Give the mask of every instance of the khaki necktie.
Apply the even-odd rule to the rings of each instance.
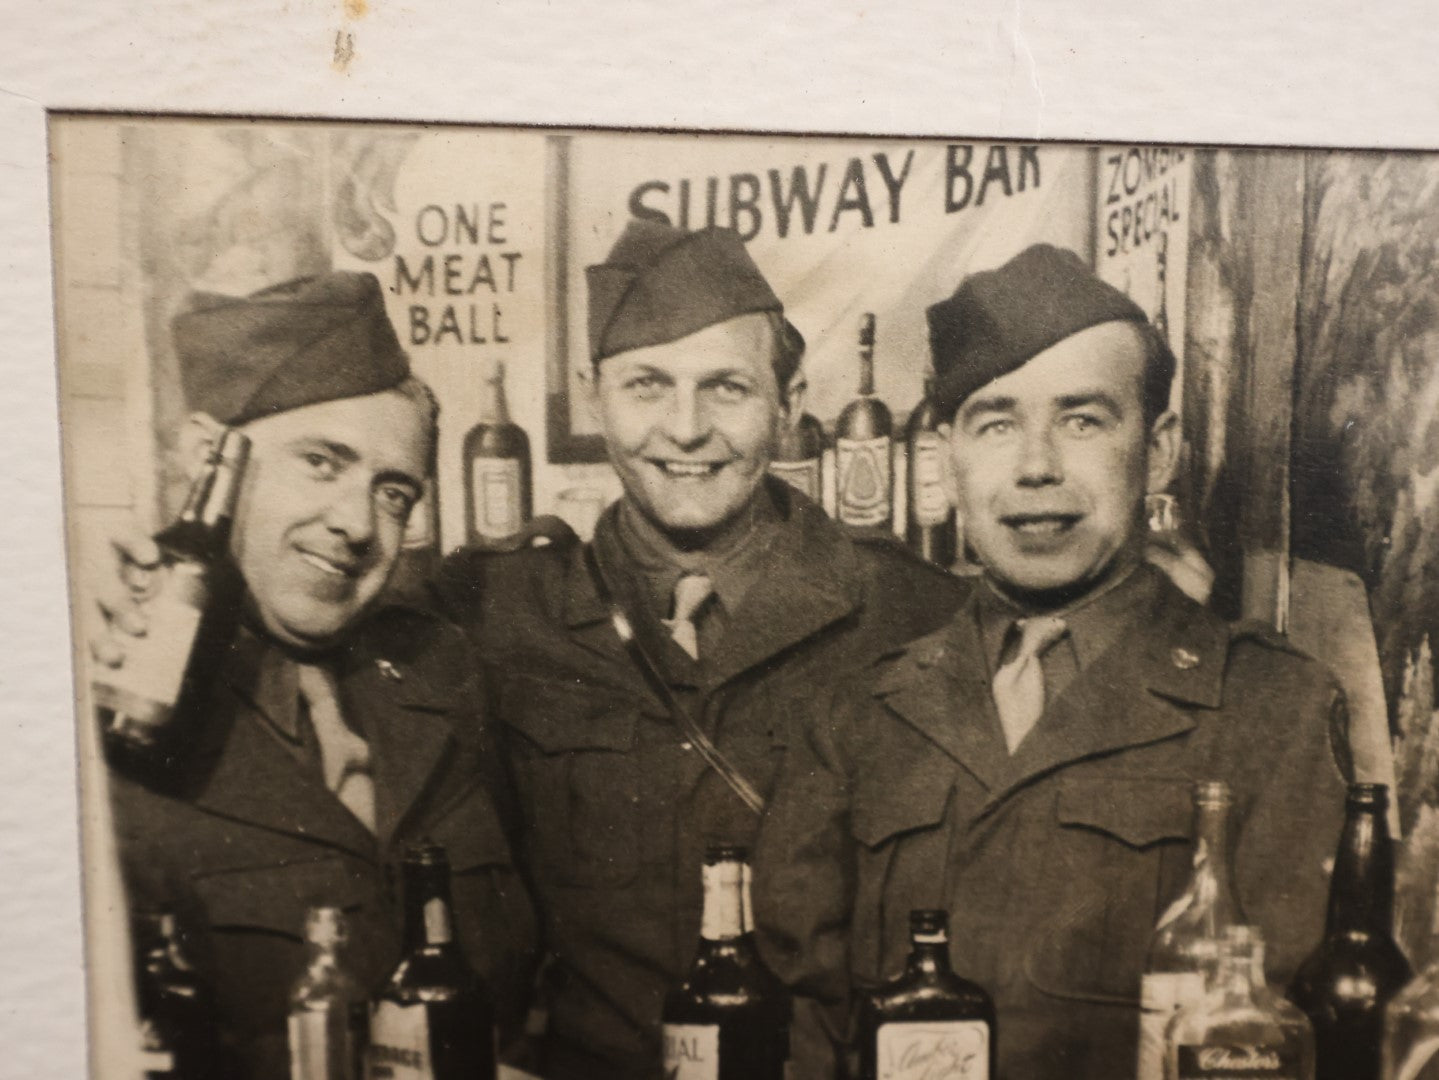
[[[323,775],[326,785],[346,808],[371,831],[375,832],[375,792],[370,767],[370,753],[367,741],[348,727],[342,717],[337,686],[334,676],[328,669],[320,666],[301,664],[298,668],[299,691],[306,705],[319,748]]]
[[[695,618],[701,608],[714,593],[713,583],[709,577],[699,574],[687,574],[679,579],[675,586],[673,612],[672,617],[661,621],[676,643],[695,660],[699,659],[698,629]]]
[[[1015,751],[1043,714],[1045,703],[1045,690],[1041,656],[1065,634],[1067,627],[1062,619],[1050,615],[1016,620],[1014,627],[1019,631],[1017,647],[1013,647],[1013,653],[997,670],[992,683],[993,696],[1010,753]]]

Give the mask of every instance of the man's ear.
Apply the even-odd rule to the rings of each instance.
[[[1173,411],[1166,411],[1153,422],[1148,437],[1148,468],[1146,494],[1156,494],[1165,491],[1173,479],[1178,463],[1180,448],[1180,421]]]
[[[218,443],[225,426],[204,412],[192,412],[179,429],[177,440],[177,453],[180,464],[188,479],[193,480],[199,476]]]
[[[576,374],[580,387],[583,406],[586,415],[597,425],[601,424],[598,389],[599,372],[597,366],[592,363],[581,366]]]
[[[956,463],[957,441],[954,437],[954,426],[948,423],[939,423],[936,428],[945,445],[945,452],[941,455],[942,463],[942,485],[951,507],[958,507],[959,503],[958,480]]]

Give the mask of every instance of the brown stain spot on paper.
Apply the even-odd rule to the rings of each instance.
[[[352,19],[359,19],[368,13],[368,5],[367,0],[343,0],[344,11],[347,16]]]

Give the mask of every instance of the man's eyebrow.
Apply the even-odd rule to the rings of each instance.
[[[292,449],[300,449],[307,446],[323,448],[332,455],[348,463],[352,463],[360,459],[359,453],[352,447],[347,444],[341,443],[315,436],[301,436],[291,441],[289,445]]]
[[[963,418],[967,418],[981,412],[993,412],[1014,411],[1018,405],[1015,397],[992,395],[992,396],[972,397],[964,403],[961,410]]]
[[[1059,409],[1064,410],[1096,406],[1102,407],[1117,416],[1122,416],[1124,411],[1118,400],[1106,390],[1094,389],[1063,395],[1056,399],[1056,404]]]

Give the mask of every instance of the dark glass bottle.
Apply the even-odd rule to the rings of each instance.
[[[769,471],[817,503],[823,500],[823,480],[822,467],[825,437],[822,424],[812,415],[804,411],[793,424],[786,424],[779,437]]]
[[[954,973],[951,967],[948,937],[948,913],[942,910],[915,910],[910,914],[911,950],[903,974],[862,998],[859,1011],[858,1040],[861,1080],[897,1080],[910,1077],[953,1076],[974,1080],[991,1080],[996,1074],[996,1015],[992,999],[982,987]]]
[[[171,912],[162,909],[137,913],[134,919],[135,947],[138,953],[137,976],[137,1003],[147,1055],[146,1080],[200,1080],[220,1073],[218,1029],[213,995],[182,952],[175,921]]]
[[[1388,794],[1385,785],[1356,783],[1349,786],[1345,820],[1332,876],[1324,939],[1301,965],[1290,988],[1289,998],[1307,1014],[1315,1030],[1317,1053],[1317,1080],[1372,1080],[1379,1076],[1384,1006],[1411,979],[1411,967],[1392,937],[1395,863],[1387,822]]]
[[[939,431],[939,416],[934,404],[934,375],[931,369],[926,378],[924,396],[910,415],[905,432],[907,467],[907,508],[906,539],[911,548],[924,558],[947,569],[956,561],[957,539],[955,513],[943,480],[946,443]]]
[[[747,852],[742,847],[711,846],[703,867],[704,899],[700,947],[685,981],[667,995],[663,1008],[663,1059],[665,1080],[782,1080],[789,1052],[790,996],[759,956],[749,919]]]
[[[466,529],[469,542],[481,544],[503,540],[520,532],[532,516],[532,466],[529,440],[525,431],[510,419],[504,387],[505,368],[498,361],[484,383],[480,405],[480,418],[463,441]]]
[[[890,527],[893,517],[892,478],[892,418],[888,407],[875,396],[874,359],[876,320],[872,313],[863,316],[859,340],[860,375],[859,396],[846,405],[836,421],[836,516],[843,523],[859,526]]]
[[[155,593],[143,602],[148,626],[144,636],[127,639],[125,662],[118,668],[99,668],[93,680],[94,695],[110,750],[156,758],[155,750],[178,737],[176,729],[193,713],[233,632],[239,615],[240,579],[227,555],[238,493],[249,453],[249,438],[236,429],[227,429],[219,436],[176,521],[155,536],[163,560]]]
[[[450,865],[443,846],[423,842],[408,849],[403,862],[404,910],[404,955],[393,974],[371,1002],[366,1070],[367,1080],[494,1080],[496,1073],[493,1028],[493,1003],[479,976],[469,967],[455,939],[450,891]]]

